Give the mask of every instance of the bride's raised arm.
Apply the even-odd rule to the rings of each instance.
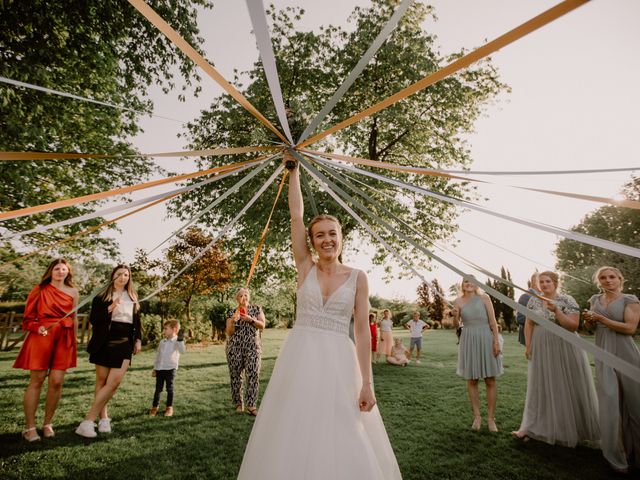
[[[285,151],[283,162],[292,161],[296,163],[296,167],[290,171],[289,180],[288,200],[291,220],[291,237],[293,253],[299,280],[302,281],[306,276],[313,264],[312,256],[307,244],[304,220],[304,206],[300,183],[300,177],[299,166],[289,152]]]

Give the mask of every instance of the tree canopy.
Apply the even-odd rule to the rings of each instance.
[[[557,245],[555,252],[557,259],[557,269],[581,279],[589,281],[596,269],[606,265],[620,268],[626,280],[624,288],[625,292],[640,296],[640,259],[567,239],[562,239]],[[640,214],[637,210],[615,206],[604,206],[585,216],[582,221],[570,230],[638,248],[640,247]],[[589,288],[582,282],[568,278],[564,285],[568,293],[574,296],[584,304],[589,297]],[[640,177],[634,177],[624,185],[621,193],[626,199],[640,201]],[[591,289],[591,293],[596,293],[595,284]]]
[[[141,115],[152,112],[152,103],[147,97],[147,88],[153,84],[161,84],[166,92],[175,87],[175,75],[183,77],[188,88],[199,79],[195,65],[183,57],[164,36],[129,4],[118,0],[105,0],[100,2],[39,0],[29,2],[6,0],[0,3],[0,76],[127,107],[141,113],[124,111],[23,88],[0,84],[0,150],[97,153],[131,155],[137,153],[128,140],[140,130],[137,123]],[[4,185],[0,192],[0,209],[6,211],[78,196],[140,182],[157,169],[151,160],[137,157],[124,159],[33,161],[0,162],[0,174]],[[210,0],[157,0],[149,2],[185,39],[197,47],[201,40],[197,25],[197,6],[212,7]],[[76,216],[95,210],[99,201],[3,222],[1,226],[11,231],[18,231]],[[116,245],[99,234],[82,237],[61,250],[64,254],[97,251],[114,254]],[[22,243],[31,247],[46,244],[100,223],[103,219],[95,219],[84,223],[22,238]]]
[[[325,139],[313,148],[337,149],[347,154],[424,167],[460,167],[470,164],[469,153],[462,136],[470,131],[485,105],[505,88],[488,60],[455,76],[447,79],[334,135],[331,141]],[[273,46],[285,104],[294,112],[293,135],[298,134],[330,97],[367,49],[392,13],[398,1],[375,0],[368,8],[356,8],[350,18],[354,28],[349,30],[329,25],[316,32],[302,31],[298,26],[304,11],[300,9],[268,10]],[[430,7],[416,3],[407,12],[395,30],[359,78],[319,128],[327,127],[377,102],[433,72],[452,59],[438,54],[435,36],[424,31],[423,24],[432,13]],[[262,127],[228,95],[216,99],[198,119],[188,125],[186,136],[191,149],[219,146],[267,145],[279,141],[272,132]],[[455,231],[456,208],[406,191],[399,192],[383,183],[367,178],[368,192],[374,201],[364,201],[371,210],[391,224],[397,217],[414,226],[433,241],[447,237]],[[240,271],[247,271],[263,224],[263,213],[272,205],[273,195],[264,195],[238,223],[227,246],[233,249],[233,258]],[[286,271],[289,238],[288,213],[282,204],[275,214],[265,249],[269,261],[259,263],[256,282],[262,281]],[[275,111],[260,61],[251,70],[236,75],[234,82],[254,106],[273,122],[277,124]],[[231,178],[196,190],[173,201],[171,211],[180,218],[189,218],[236,182],[238,178]],[[238,212],[269,174],[268,169],[256,177],[222,207],[203,216],[201,221],[212,226],[224,225]],[[470,187],[438,178],[385,172],[390,176],[460,198],[467,198],[473,193]],[[315,186],[313,199],[319,211],[331,213],[341,218],[347,242],[360,227],[326,194]],[[386,238],[419,266],[427,266],[423,255],[412,256],[410,248],[396,236],[384,234]],[[200,158],[201,168],[219,164],[222,160],[214,158]],[[379,248],[375,260],[384,264],[389,256]],[[312,216],[309,196],[305,193],[306,215]],[[389,194],[398,201],[389,202]]]

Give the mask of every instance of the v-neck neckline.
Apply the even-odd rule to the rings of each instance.
[[[598,300],[598,301],[600,304],[604,309],[604,310],[608,310],[610,305],[616,302],[622,298],[625,295],[621,294],[616,298],[612,300],[605,305],[604,303],[603,305],[602,299],[604,298],[604,294],[601,294],[599,299]]]
[[[314,265],[315,273],[315,277],[319,295],[321,300],[321,304],[322,308],[325,308],[336,293],[344,286],[349,282],[354,271],[354,269],[351,270],[346,280],[339,285],[325,300],[325,297],[323,296],[321,287],[319,282],[317,265]]]

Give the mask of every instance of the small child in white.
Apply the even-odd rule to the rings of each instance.
[[[167,396],[166,403],[165,417],[169,417],[173,416],[173,397],[174,393],[173,386],[176,371],[178,367],[180,355],[186,351],[183,335],[178,320],[167,320],[163,326],[163,338],[159,344],[152,374],[156,379],[156,385],[150,416],[157,416],[160,397],[163,390],[163,386],[166,385]]]

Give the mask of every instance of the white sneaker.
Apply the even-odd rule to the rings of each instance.
[[[89,420],[85,420],[80,423],[75,432],[77,434],[86,438],[94,438],[98,435],[95,431],[95,425],[93,421]]]
[[[98,424],[98,432],[103,433],[111,433],[111,428],[110,419],[108,418],[104,418],[100,420]]]
[[[418,365],[419,364],[421,363],[421,359],[420,361],[419,359],[415,361]]]

